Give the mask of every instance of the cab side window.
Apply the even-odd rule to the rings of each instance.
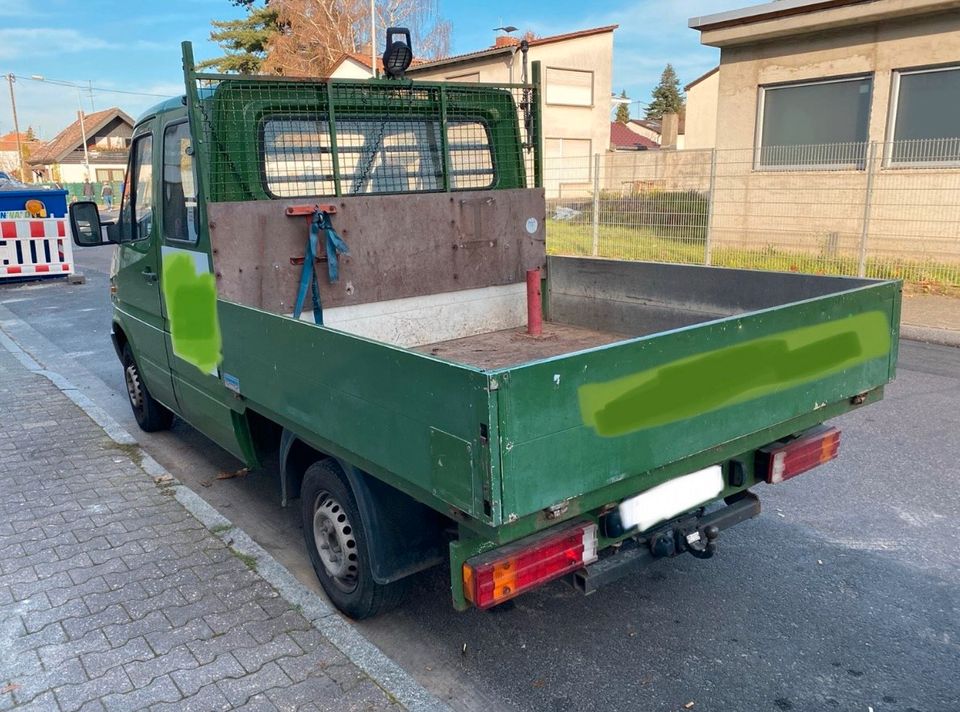
[[[121,240],[126,242],[149,238],[152,225],[153,216],[152,175],[152,135],[147,134],[136,139],[131,152],[131,161],[124,182],[120,221]]]
[[[189,123],[183,122],[168,127],[164,130],[162,201],[163,210],[162,215],[164,239],[175,240],[196,243],[198,236],[197,194],[194,174]]]

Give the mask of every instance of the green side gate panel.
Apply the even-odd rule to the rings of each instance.
[[[488,382],[485,374],[384,344],[220,300],[219,310],[224,342],[222,372],[236,390],[265,415],[297,433],[320,450],[343,458],[443,512],[450,513],[451,507],[476,518],[490,520],[481,498],[490,489],[484,429],[490,420]]]

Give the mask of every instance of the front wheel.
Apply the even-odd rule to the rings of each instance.
[[[142,379],[142,377],[129,345],[123,347],[122,362],[129,401],[139,427],[146,432],[155,432],[170,429],[173,419],[173,413],[153,398]]]
[[[372,574],[368,544],[365,538],[355,497],[340,467],[333,460],[324,460],[311,465],[305,472],[301,490],[301,508],[305,543],[315,572],[325,592],[336,607],[351,618],[359,620],[371,617],[397,606],[402,602],[407,588],[405,580],[384,584],[376,583]]]

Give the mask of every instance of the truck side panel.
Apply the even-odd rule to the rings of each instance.
[[[893,377],[890,354],[896,342],[899,283],[880,283],[850,291],[679,329],[581,353],[503,371],[499,395],[504,517],[521,517],[569,499],[634,477],[637,491],[659,484],[660,478],[642,474],[729,441],[818,410],[887,383]]]
[[[489,442],[497,422],[491,422],[487,376],[479,372],[340,332],[220,300],[218,306],[224,342],[222,370],[225,381],[234,385],[248,406],[280,423],[320,450],[338,456],[449,515],[452,508],[484,521],[492,520],[492,503],[484,497],[490,491]]]

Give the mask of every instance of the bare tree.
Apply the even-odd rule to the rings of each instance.
[[[269,7],[277,13],[277,21],[280,31],[271,38],[261,72],[294,76],[322,76],[327,74],[342,54],[361,51],[369,53],[370,33],[370,13],[368,0],[269,0]],[[374,41],[382,41],[384,27],[403,26],[410,28],[416,56],[426,58],[435,58],[449,53],[450,23],[439,18],[436,0],[376,0],[377,36]]]

